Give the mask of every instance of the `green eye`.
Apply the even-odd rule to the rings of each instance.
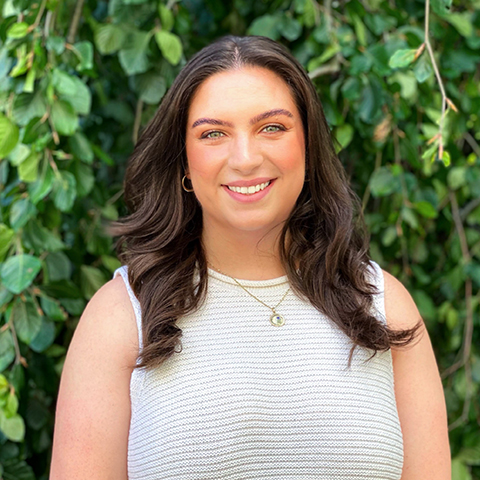
[[[217,131],[212,131],[214,132],[210,132],[205,135],[204,138],[218,138],[222,135],[223,135],[222,133]]]
[[[265,131],[272,133],[276,132],[280,130],[280,127],[275,125],[270,125],[264,128]]]

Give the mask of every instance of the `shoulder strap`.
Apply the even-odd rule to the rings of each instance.
[[[384,283],[384,277],[383,272],[380,266],[374,261],[370,260],[368,267],[372,283],[377,287],[379,293],[374,295],[373,296],[373,306],[376,312],[379,317],[379,320],[386,324],[386,315],[384,297],[385,290]]]
[[[128,277],[128,267],[125,265],[115,270],[113,277],[114,279],[118,274],[123,278],[128,294],[134,310],[137,326],[138,334],[139,350],[143,349],[142,326],[142,316],[140,303],[134,293],[130,285]]]

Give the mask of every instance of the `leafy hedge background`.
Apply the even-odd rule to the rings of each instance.
[[[284,43],[304,65],[317,87],[351,181],[362,202],[372,235],[371,254],[378,263],[400,279],[412,294],[427,324],[443,380],[448,409],[454,480],[480,479],[480,350],[479,346],[480,228],[480,1],[421,0],[293,0],[167,0],[84,0],[0,0],[0,380],[0,479],[48,479],[56,396],[65,353],[85,304],[119,265],[103,226],[125,212],[121,190],[125,163],[142,126],[148,122],[185,60],[212,40],[227,33],[265,35]]]

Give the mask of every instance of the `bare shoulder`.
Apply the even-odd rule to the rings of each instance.
[[[138,335],[134,312],[123,279],[117,277],[104,285],[91,299],[84,310],[69,347],[62,373],[56,411],[50,480],[68,478],[72,480],[87,478],[99,480],[127,480],[127,451],[130,416],[130,379],[138,352]]]
[[[428,332],[412,297],[403,284],[383,269],[385,294],[385,309],[388,325],[395,330],[412,328],[421,320],[422,326],[412,344],[403,348],[392,348],[392,358],[396,401],[404,442],[404,465],[401,480],[416,480],[422,478],[434,478],[438,480],[451,480],[451,466],[446,407],[442,384],[436,360]]]

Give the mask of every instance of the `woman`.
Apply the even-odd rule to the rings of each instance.
[[[450,479],[450,457],[443,391],[429,337],[413,300],[402,285],[368,258],[368,243],[356,198],[349,188],[313,85],[299,63],[281,45],[262,37],[224,37],[196,54],[181,71],[135,148],[125,177],[125,199],[131,214],[116,226],[120,257],[126,265],[90,301],[79,323],[67,355],[58,400],[51,479],[307,479]]]

